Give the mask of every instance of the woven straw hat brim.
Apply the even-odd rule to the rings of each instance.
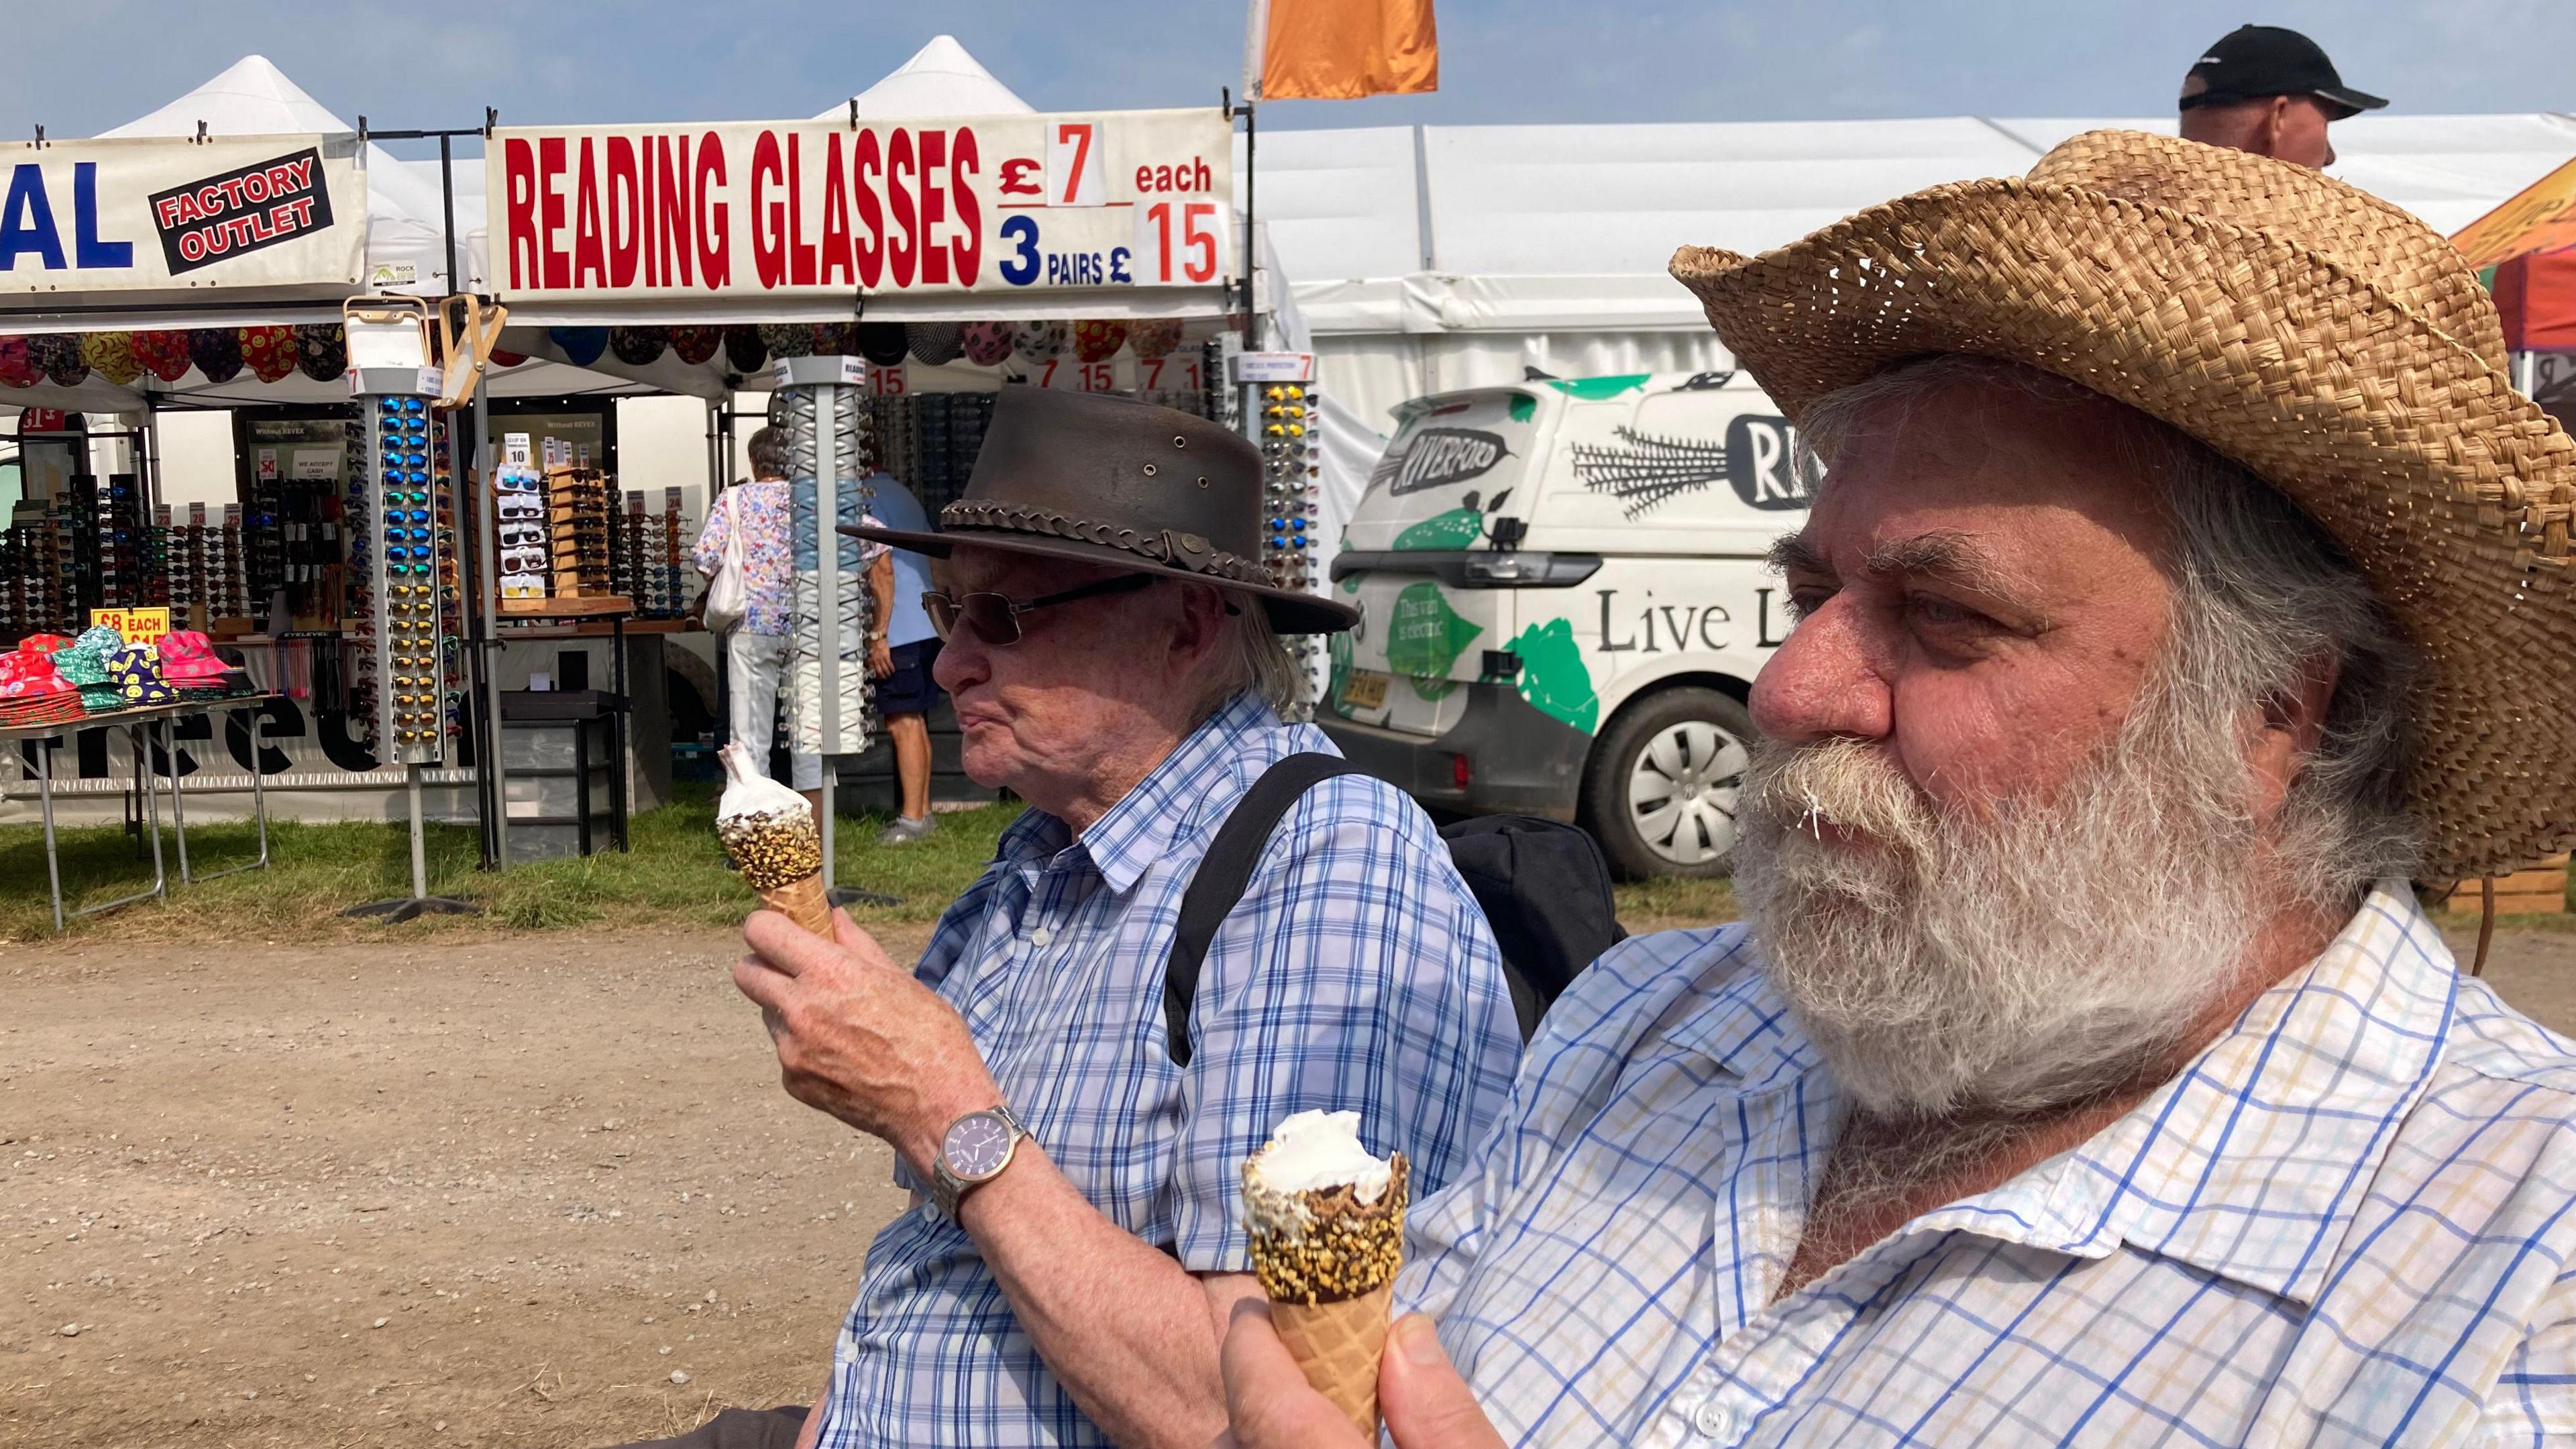
[[[2483,357],[2340,262],[2274,235],[2070,185],[2002,179],[1948,185],[1886,203],[1761,257],[1685,246],[1671,272],[1698,296],[1720,338],[1793,421],[1823,395],[1913,356],[1955,352],[2021,361],[2075,381],[2188,432],[2280,488],[2327,529],[2368,577],[2425,662],[2411,706],[2421,742],[2405,799],[2426,832],[2425,879],[2466,878],[2511,869],[2568,846],[2576,825],[2576,568],[2570,565],[2570,515],[2576,512],[2576,443]]]
[[[1189,572],[1111,545],[1004,529],[950,527],[940,532],[922,532],[864,525],[838,525],[838,533],[947,559],[956,545],[964,544],[1009,552],[1111,566],[1239,591],[1260,600],[1274,632],[1284,635],[1345,632],[1358,622],[1358,611],[1339,602],[1299,591]]]

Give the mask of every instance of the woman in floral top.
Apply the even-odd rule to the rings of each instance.
[[[727,636],[725,645],[730,687],[730,736],[764,755],[774,733],[780,681],[793,651],[791,500],[786,477],[789,448],[785,431],[773,426],[758,430],[747,445],[754,478],[720,492],[714,500],[691,557],[700,574],[713,578],[724,566],[726,543],[735,529],[741,530],[746,606],[742,620]],[[883,634],[893,586],[888,548],[872,543],[865,557],[872,607],[868,645],[871,672],[881,677],[892,669]],[[791,753],[791,785],[820,807],[821,761],[817,754]]]

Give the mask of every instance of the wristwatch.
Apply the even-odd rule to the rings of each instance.
[[[933,1164],[931,1188],[933,1201],[942,1214],[955,1224],[960,1201],[967,1193],[998,1176],[1009,1166],[1019,1141],[1030,1135],[1006,1105],[967,1113],[951,1122],[943,1133],[938,1157]]]

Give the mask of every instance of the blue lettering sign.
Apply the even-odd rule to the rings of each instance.
[[[40,164],[20,163],[14,169],[6,201],[0,204],[0,271],[14,268],[20,255],[31,252],[39,256],[47,269],[64,270],[66,263]]]

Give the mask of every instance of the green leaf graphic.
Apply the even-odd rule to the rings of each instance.
[[[1390,670],[1413,679],[1418,694],[1427,699],[1438,698],[1455,685],[1446,677],[1457,658],[1482,629],[1453,610],[1436,583],[1425,581],[1406,586],[1396,598],[1388,628],[1386,651]]]
[[[1467,547],[1478,541],[1482,534],[1482,514],[1478,509],[1462,507],[1444,512],[1423,520],[1402,531],[1394,540],[1392,546],[1396,550],[1443,550]]]
[[[1598,723],[1599,704],[1570,621],[1560,618],[1524,629],[1510,647],[1524,661],[1518,685],[1523,698],[1540,711],[1589,734]]]

